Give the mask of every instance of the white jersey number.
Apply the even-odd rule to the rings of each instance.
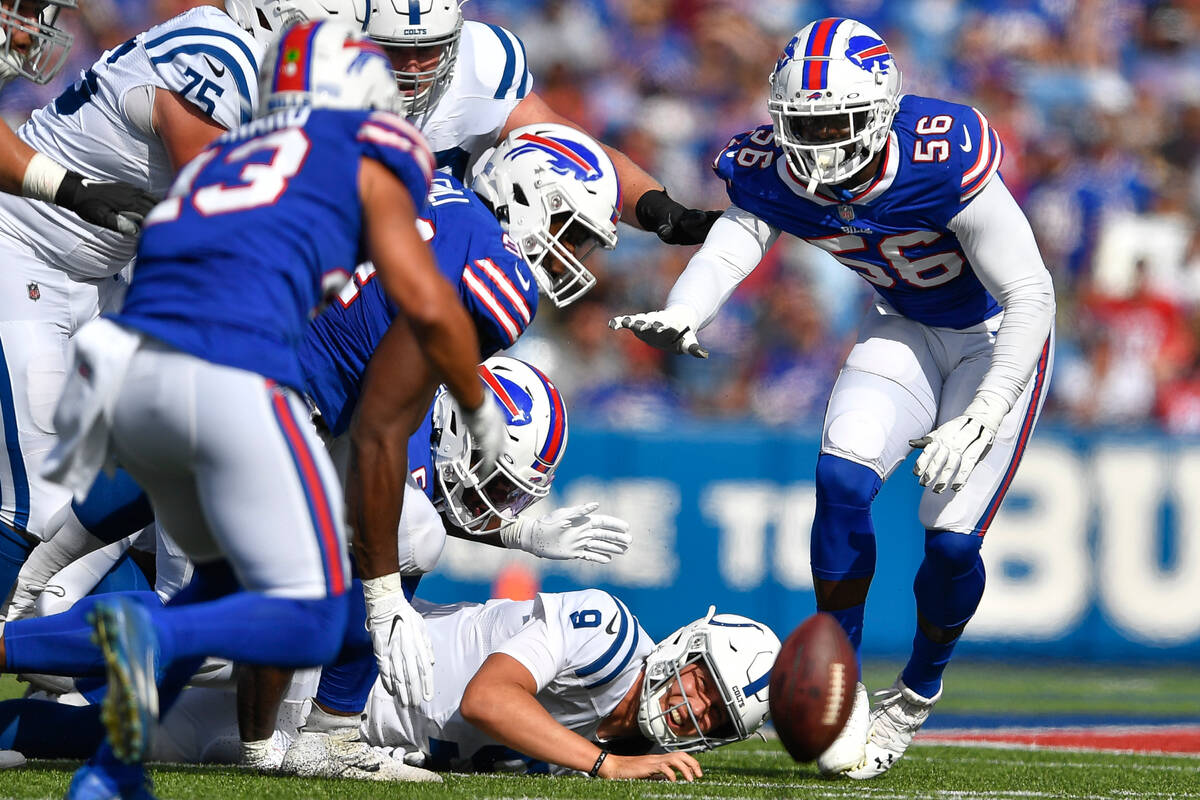
[[[941,238],[941,234],[930,231],[915,231],[883,238],[878,245],[879,254],[892,270],[880,264],[849,257],[848,254],[866,252],[871,247],[862,236],[848,235],[807,239],[810,243],[825,250],[841,263],[859,273],[868,281],[882,288],[893,288],[899,280],[919,288],[932,288],[952,281],[961,274],[964,262],[958,252],[948,251],[910,260],[903,252],[904,248],[932,244]]]

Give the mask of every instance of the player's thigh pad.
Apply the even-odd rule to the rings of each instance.
[[[42,478],[39,473],[45,456],[55,443],[53,415],[67,375],[68,341],[80,315],[94,314],[96,292],[93,286],[75,284],[63,272],[49,268],[22,250],[0,244],[0,367],[0,409],[4,418],[0,430],[0,517],[6,524],[44,539],[53,534],[64,519],[71,492]]]
[[[884,479],[910,451],[909,440],[923,435],[931,429],[936,413],[936,399],[941,389],[941,373],[926,336],[926,327],[902,317],[883,315],[871,310],[860,329],[858,340],[846,360],[832,390],[825,416],[821,452],[836,455],[872,468]]]
[[[349,581],[343,522],[343,498],[333,468],[298,395],[256,374],[207,362],[161,345],[147,344],[136,354],[120,399],[113,435],[123,462],[149,493],[161,523],[184,552],[196,562],[212,561],[215,554],[228,559],[243,588],[283,597],[314,598],[343,593]],[[178,478],[185,477],[195,489],[193,498],[183,491]]]
[[[979,534],[986,533],[1012,481],[1043,406],[1053,366],[1053,331],[1044,345],[1033,375],[1012,409],[1003,419],[990,450],[974,469],[959,492],[947,491],[937,494],[926,488],[919,507],[919,518],[924,528]],[[938,425],[960,415],[972,399],[989,366],[992,346],[987,334],[975,334],[973,344],[963,347],[963,359],[947,378],[938,419]]]

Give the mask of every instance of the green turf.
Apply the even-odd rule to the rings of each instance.
[[[158,793],[165,800],[290,800],[304,798],[343,798],[350,800],[409,798],[565,798],[584,800],[703,798],[870,798],[900,800],[924,798],[1010,800],[1049,797],[1084,800],[1200,797],[1200,761],[1194,758],[1120,756],[956,748],[915,745],[894,770],[869,783],[821,779],[811,765],[794,765],[775,742],[752,741],[701,756],[706,775],[692,785],[657,782],[604,782],[585,779],[448,775],[444,785],[429,786],[261,777],[227,769],[158,767],[152,770]],[[22,798],[61,797],[73,765],[60,762],[39,762],[22,769],[0,772],[0,796]]]
[[[1038,800],[1051,797],[1084,800],[1128,800],[1132,798],[1200,800],[1200,758],[1044,752],[916,745],[892,772],[868,784],[820,779],[811,765],[793,765],[776,742],[755,741],[700,756],[706,776],[691,786],[656,783],[607,783],[582,779],[448,775],[442,786],[390,785],[261,777],[231,769],[157,766],[152,770],[159,795],[166,800],[287,800],[309,798],[368,800],[375,798],[557,798],[613,800],[620,798],[865,798],[869,800]],[[1176,668],[1116,668],[1045,666],[956,661],[947,674],[947,694],[938,707],[938,714],[1077,713],[1191,716],[1200,722],[1200,672]],[[35,762],[25,768],[0,772],[0,798],[50,798],[62,796],[75,763]],[[869,664],[866,673],[869,687],[887,686],[895,676],[898,664]],[[0,697],[18,696],[22,686],[8,678],[0,681]]]

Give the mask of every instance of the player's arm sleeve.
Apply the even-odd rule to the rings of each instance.
[[[690,261],[669,294],[666,307],[681,305],[691,309],[702,327],[710,322],[735,289],[754,269],[777,239],[780,231],[754,215],[736,206],[731,206],[713,225],[702,247]]]
[[[564,629],[559,618],[565,611],[554,596],[539,594],[535,600],[530,618],[522,629],[510,638],[496,651],[512,657],[528,670],[535,680],[538,692],[542,691],[558,674],[565,660],[566,643]]]
[[[525,46],[519,37],[504,27],[475,21],[466,21],[464,25],[461,47],[469,47],[472,51],[468,58],[460,51],[459,60],[460,69],[469,64],[471,69],[457,78],[462,96],[471,99],[472,132],[477,134],[492,133],[488,140],[493,142],[498,139],[514,109],[533,91],[533,77],[528,68]]]
[[[990,393],[1012,407],[1032,376],[1052,326],[1055,310],[1055,299],[1051,277],[1043,262],[1028,221],[1003,182],[996,180],[989,182],[966,208],[959,212],[949,223],[981,282],[1004,308],[1004,315],[997,333],[991,364],[977,391]]]
[[[537,308],[537,284],[523,259],[502,250],[487,257],[476,258],[463,266],[458,288],[460,297],[476,325],[481,354],[485,358],[513,345],[532,320]]]
[[[144,48],[166,89],[178,94],[223,128],[231,129],[250,121],[257,101],[259,54],[256,46],[231,31],[204,27],[182,27],[157,31],[145,41]]]
[[[409,192],[416,207],[421,208],[424,204],[430,188],[435,164],[435,159],[423,135],[403,118],[388,112],[377,111],[370,114],[359,127],[357,135],[364,156],[380,162],[402,182]]]

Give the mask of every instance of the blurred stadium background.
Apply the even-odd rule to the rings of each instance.
[[[967,655],[1189,665],[1200,658],[1200,335],[1200,3],[1123,0],[844,0],[471,0],[466,16],[504,25],[523,38],[537,89],[553,107],[637,160],[688,205],[721,209],[727,202],[707,164],[732,135],[766,122],[766,80],[779,50],[797,28],[830,13],[862,19],[884,35],[904,73],[906,91],[971,103],[984,112],[1006,142],[1003,178],[1027,211],[1059,296],[1057,362],[1046,411],[1009,498],[986,541],[989,589],[960,649]],[[453,542],[421,593],[442,601],[596,584],[619,590],[655,637],[702,613],[709,604],[764,619],[783,634],[814,609],[807,552],[814,497],[812,478],[825,399],[870,292],[866,284],[818,250],[785,237],[701,337],[713,354],[707,362],[667,357],[605,327],[611,315],[658,308],[691,253],[623,225],[618,250],[591,265],[601,278],[597,290],[561,314],[546,305],[515,354],[543,367],[562,389],[571,415],[570,448],[551,503],[596,499],[635,524],[635,548],[608,568],[565,565]],[[913,632],[911,583],[921,552],[916,483],[901,465],[875,505],[880,559],[867,616],[866,650],[874,656],[902,656]],[[84,0],[76,25],[75,68],[86,68],[103,49],[195,4],[183,0]],[[12,125],[59,93],[78,71],[69,67],[56,85],[13,84],[3,94],[0,110]],[[1196,691],[1178,712],[1200,717]]]

